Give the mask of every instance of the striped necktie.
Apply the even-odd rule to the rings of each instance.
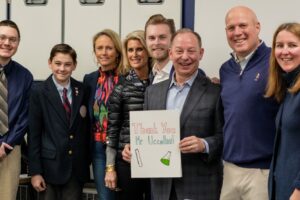
[[[8,113],[7,96],[7,80],[4,72],[4,68],[2,66],[0,69],[0,134],[1,136],[5,135],[8,131]]]
[[[71,111],[71,106],[69,101],[67,95],[68,90],[65,88],[63,90],[63,97],[62,95],[63,99],[63,105],[66,112],[67,118],[70,123]]]

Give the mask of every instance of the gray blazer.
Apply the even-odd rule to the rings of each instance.
[[[222,110],[219,106],[220,87],[202,75],[198,74],[190,90],[185,102],[180,118],[180,123],[181,139],[185,137],[194,135],[203,138],[207,141],[209,148],[209,154],[202,153],[182,154],[182,178],[156,178],[151,180],[151,190],[153,199],[158,200],[169,200],[172,186],[176,190],[177,199],[210,200],[218,200],[220,194],[222,182],[222,166],[221,157],[223,145],[222,129],[223,123]],[[144,110],[162,110],[166,109],[166,102],[168,91],[170,84],[170,79],[148,87],[145,94],[145,101]]]

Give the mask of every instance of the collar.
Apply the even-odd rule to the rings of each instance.
[[[238,55],[234,52],[231,53],[231,55],[234,59],[237,64],[246,63],[249,61],[257,49],[262,45],[263,41],[261,39],[260,42],[259,46],[247,55],[246,57],[242,58],[239,59],[237,56]]]
[[[173,63],[172,62],[170,59],[168,62],[161,70],[157,69],[156,65],[154,64],[153,68],[152,69],[153,74],[158,74],[156,73],[162,72],[166,74],[170,74],[170,72],[172,68]]]
[[[113,76],[117,74],[117,68],[111,69],[113,70],[103,71],[100,66],[98,70],[100,74],[100,76],[106,75],[105,76],[113,75],[111,76]]]
[[[12,60],[11,60],[5,65],[3,65],[3,67],[1,64],[0,66],[2,66],[2,67],[4,72],[6,75],[9,74],[12,69],[11,64],[12,64]]]
[[[194,81],[198,74],[198,70],[196,70],[194,74],[187,80],[185,82],[183,85],[187,85],[191,87]],[[170,89],[173,85],[177,86],[178,85],[175,79],[175,71],[172,75],[171,83],[170,83],[169,87]]]
[[[282,76],[283,78],[286,82],[288,87],[292,87],[297,79],[298,75],[300,72],[300,65],[292,71],[287,73],[285,72],[282,73]]]
[[[57,82],[52,74],[52,79],[58,91],[63,91],[64,88],[66,88],[69,92],[71,88],[71,83],[70,85],[71,81],[69,78],[69,81],[67,85],[65,86],[67,87],[64,87],[58,83]]]

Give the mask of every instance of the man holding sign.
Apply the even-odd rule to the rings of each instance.
[[[198,73],[198,68],[199,62],[202,58],[204,50],[201,46],[201,39],[199,35],[189,29],[180,29],[173,36],[169,55],[174,65],[175,71],[171,79],[151,86],[146,90],[145,97],[145,110],[179,110],[180,114],[180,125],[181,139],[179,143],[179,148],[181,152],[182,170],[182,178],[152,178],[151,183],[152,198],[156,200],[192,199],[204,200],[219,199],[222,181],[222,168],[221,155],[223,142],[222,133],[222,129],[223,121],[221,117],[222,113],[218,105],[218,101],[220,93],[220,89],[218,85],[214,84],[207,78]]]

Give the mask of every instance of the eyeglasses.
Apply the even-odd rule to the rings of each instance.
[[[20,40],[16,37],[9,37],[5,35],[0,35],[0,41],[1,43],[6,41],[7,40],[8,40],[10,44],[15,44]]]

